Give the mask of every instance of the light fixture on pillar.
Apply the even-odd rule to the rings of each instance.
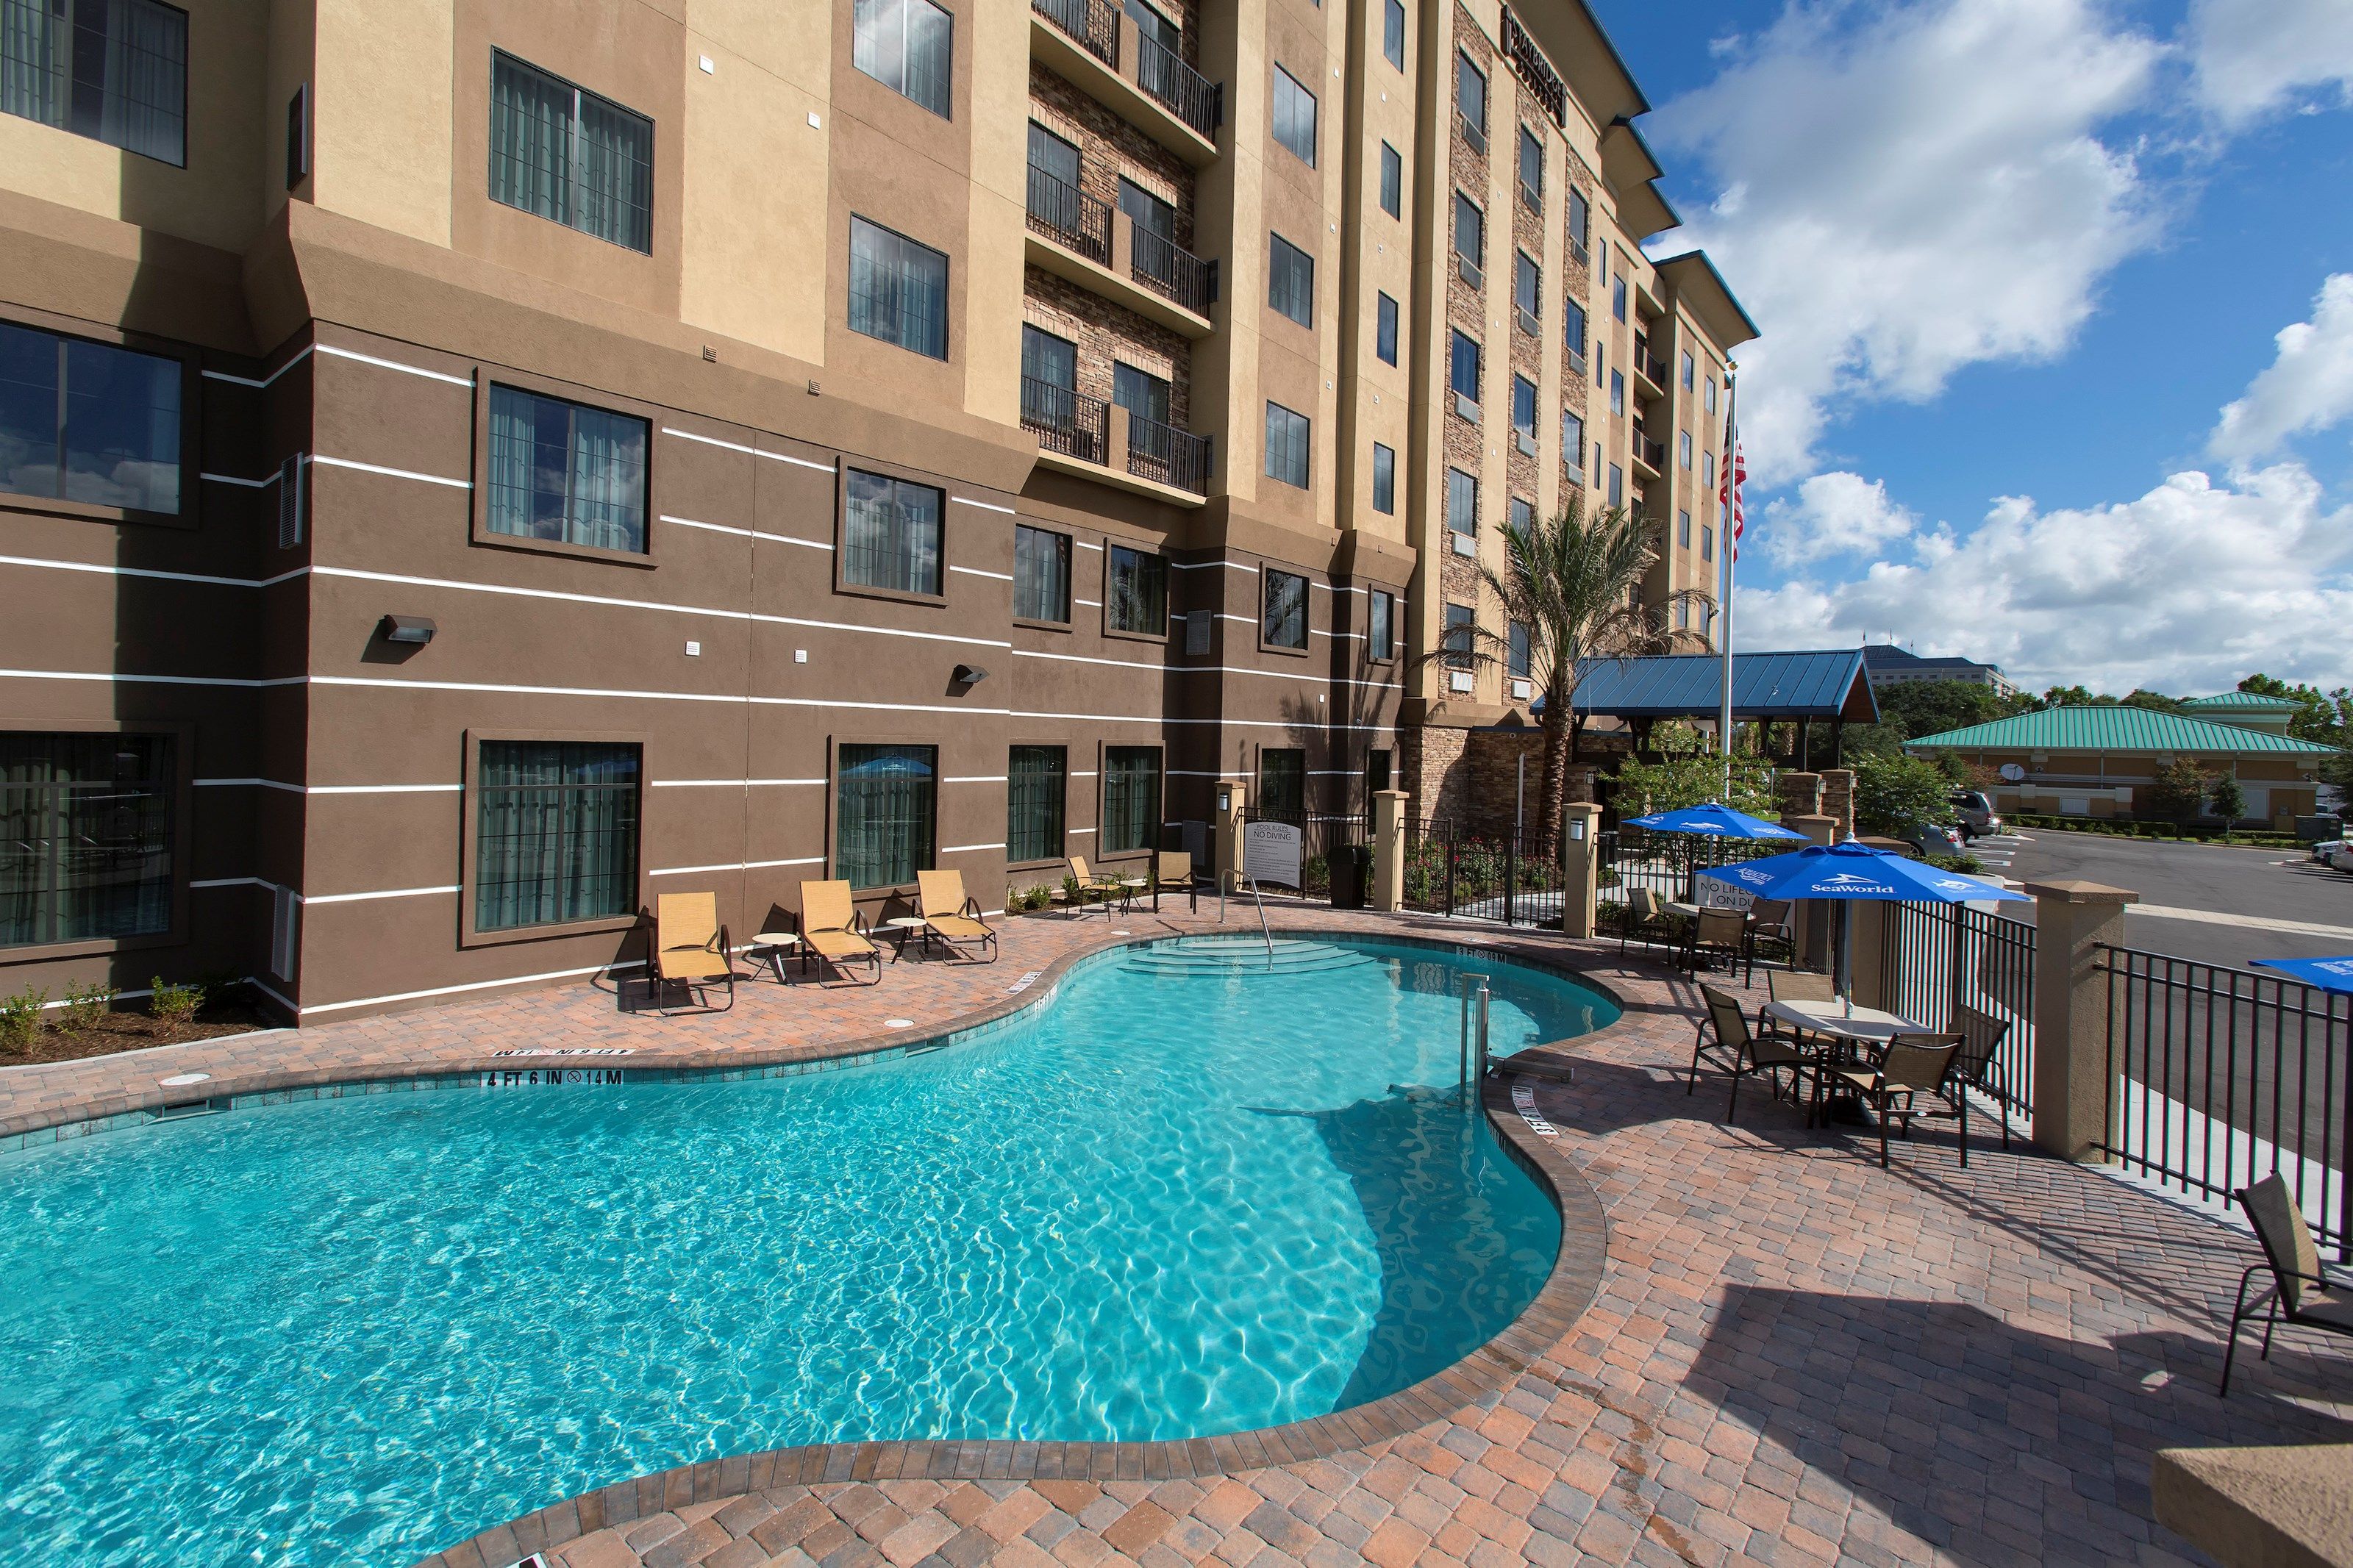
[[[989,672],[984,668],[968,664],[959,664],[955,668],[953,679],[955,684],[967,689],[977,684],[987,678]]]
[[[385,615],[379,623],[378,634],[385,642],[406,645],[421,646],[432,640],[438,629],[435,622],[428,617]]]

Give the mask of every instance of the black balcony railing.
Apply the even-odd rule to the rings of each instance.
[[[1021,382],[1021,425],[1039,435],[1041,448],[1099,466],[1105,462],[1108,449],[1108,405],[1103,400],[1085,396],[1060,384],[1024,375]]]
[[[1663,444],[1658,441],[1638,437],[1637,452],[1639,458],[1655,472],[1664,473],[1666,466],[1666,455]]]
[[[1111,262],[1112,208],[1109,204],[1090,195],[1034,163],[1029,167],[1028,197],[1028,226],[1068,248],[1108,268]]]
[[[1168,48],[1139,33],[1137,39],[1137,86],[1207,140],[1214,142],[1222,118],[1222,88],[1201,76]]]
[[[1116,69],[1119,55],[1119,33],[1120,15],[1117,6],[1103,0],[1032,0],[1033,9],[1103,62]]]
[[[1131,413],[1128,426],[1128,472],[1198,495],[1206,494],[1208,443],[1207,439],[1166,424]]]
[[[1196,314],[1205,317],[1215,296],[1215,268],[1148,228],[1138,226],[1133,229],[1130,262],[1134,279]]]

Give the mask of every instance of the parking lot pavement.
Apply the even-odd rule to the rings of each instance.
[[[1969,841],[1968,850],[1984,867],[1987,874],[1998,877],[2007,881],[2014,879],[2013,868],[2019,854],[2031,841],[2030,836],[2014,832],[1997,835],[1981,835]]]

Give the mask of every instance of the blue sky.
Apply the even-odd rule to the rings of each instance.
[[[1663,187],[1687,222],[1653,250],[1705,245],[1766,331],[1743,355],[1742,408],[1753,484],[1736,631],[1741,647],[1836,646],[1891,634],[1922,651],[1992,658],[2027,683],[2221,689],[2254,668],[2328,685],[2353,683],[2353,0],[1594,0],[1656,110],[1641,124],[1670,170]]]

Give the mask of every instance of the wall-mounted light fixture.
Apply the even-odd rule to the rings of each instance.
[[[967,688],[977,684],[987,678],[989,672],[984,668],[967,664],[960,664],[955,667],[953,677],[955,683]]]
[[[428,617],[385,615],[379,624],[378,634],[385,641],[396,644],[422,646],[432,641],[438,628],[435,622]]]

